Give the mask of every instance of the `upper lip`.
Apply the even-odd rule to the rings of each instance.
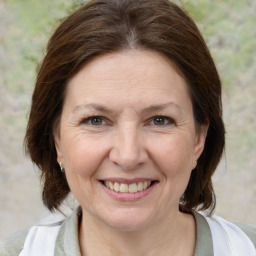
[[[142,182],[147,181],[156,181],[156,179],[148,178],[135,178],[131,179],[121,178],[104,178],[106,179],[101,179],[101,181],[108,181],[122,183],[130,185],[128,184],[130,184]]]

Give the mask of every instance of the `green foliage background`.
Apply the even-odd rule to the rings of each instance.
[[[256,217],[256,174],[255,170],[256,162],[256,84],[256,0],[176,0],[177,4],[185,9],[195,20],[205,38],[215,60],[223,82],[224,115],[227,131],[227,145],[225,159],[221,164],[218,173],[215,178],[215,184],[218,200],[217,212],[229,218],[237,219],[241,221],[254,222]],[[38,186],[32,186],[35,182],[35,178],[28,179],[33,171],[22,153],[22,143],[26,125],[26,117],[29,110],[32,91],[36,73],[36,69],[44,53],[47,40],[57,25],[64,16],[79,6],[84,1],[74,0],[0,0],[0,155],[0,203],[4,206],[0,212],[0,219],[12,233],[19,227],[31,224],[31,219],[38,217],[40,210],[32,212],[28,205],[24,204],[25,196],[30,196],[35,191],[36,196],[32,197],[36,208],[41,209]],[[24,214],[17,222],[23,221],[23,225],[13,222],[9,218]],[[31,186],[31,190],[24,190],[23,186]],[[17,194],[17,188],[24,192]],[[4,232],[0,234],[0,238],[5,236]]]

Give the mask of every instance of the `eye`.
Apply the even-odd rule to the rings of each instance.
[[[152,118],[151,123],[152,124],[158,126],[165,126],[171,124],[175,123],[174,122],[171,118],[164,116],[156,116]]]
[[[96,126],[104,125],[105,123],[104,119],[102,118],[104,117],[98,116],[92,116],[94,117],[85,118],[87,119],[83,120],[83,123],[86,124]]]

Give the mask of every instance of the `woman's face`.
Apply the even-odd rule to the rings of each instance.
[[[207,127],[202,127],[200,134],[196,133],[191,101],[185,81],[177,71],[174,64],[165,57],[155,52],[130,50],[116,53],[102,55],[86,64],[69,82],[60,123],[55,135],[58,160],[64,166],[68,182],[72,192],[82,207],[84,215],[100,223],[122,230],[138,230],[152,224],[156,224],[178,213],[179,200],[186,188],[191,173],[203,149]]]

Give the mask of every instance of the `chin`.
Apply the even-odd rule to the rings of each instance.
[[[150,225],[153,221],[153,218],[148,213],[144,214],[140,211],[137,211],[132,209],[126,210],[123,209],[115,213],[112,213],[114,212],[109,213],[109,216],[105,215],[104,218],[100,219],[108,226],[115,230],[122,231],[130,232],[135,231],[139,231],[144,229]]]
[[[105,223],[114,230],[116,230],[126,232],[134,232],[139,231],[145,229],[148,225],[145,221],[141,222],[142,221],[135,221],[131,220],[129,221],[119,220],[115,220],[113,221],[109,221]]]

